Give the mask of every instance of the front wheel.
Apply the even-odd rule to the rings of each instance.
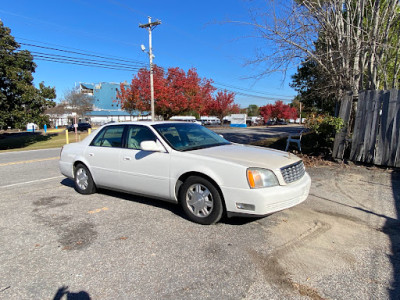
[[[78,164],[75,168],[74,178],[75,188],[76,191],[82,194],[91,194],[96,192],[96,187],[90,172],[86,166],[82,164]]]
[[[200,224],[208,225],[216,223],[221,219],[223,211],[223,206],[220,194],[214,185],[204,178],[196,176],[191,176],[185,181],[180,190],[179,197],[180,202],[187,216],[193,221]]]

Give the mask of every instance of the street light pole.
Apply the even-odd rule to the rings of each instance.
[[[149,51],[150,71],[150,82],[151,102],[151,117],[152,121],[155,121],[155,113],[154,96],[154,92],[153,73],[153,63],[152,44],[152,31],[150,26],[148,27],[149,35]],[[151,17],[148,17],[148,20],[150,24],[151,22]]]
[[[154,94],[153,73],[153,59],[154,57],[152,51],[152,29],[157,26],[161,24],[161,21],[158,20],[154,22],[151,22],[151,17],[148,17],[148,24],[139,24],[140,29],[141,28],[147,28],[149,33],[149,50],[148,55],[149,53],[150,67],[150,82],[151,102],[151,117],[152,121],[155,121],[155,115]],[[144,51],[144,47],[142,47],[143,52]]]

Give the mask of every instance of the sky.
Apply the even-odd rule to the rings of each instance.
[[[295,69],[289,71],[284,82],[282,74],[278,73],[257,80],[253,78],[262,71],[262,66],[246,65],[254,56],[257,48],[264,47],[262,39],[254,38],[255,32],[251,26],[238,25],[228,21],[250,21],[249,9],[258,1],[240,0],[208,0],[196,1],[186,0],[154,1],[100,0],[94,1],[80,0],[50,1],[46,0],[26,1],[2,1],[0,8],[0,18],[23,49],[31,51],[34,56],[37,67],[34,76],[35,86],[43,81],[46,85],[56,87],[57,101],[61,101],[66,91],[73,88],[79,82],[95,83],[102,82],[130,82],[139,67],[149,67],[149,55],[141,50],[142,43],[148,49],[149,37],[147,29],[140,28],[138,24],[146,24],[150,15],[153,21],[160,20],[161,24],[153,29],[152,36],[154,63],[165,68],[178,67],[186,71],[190,68],[196,68],[200,77],[212,79],[218,88],[236,92],[235,102],[244,108],[251,104],[260,106],[282,100],[286,103],[290,102],[297,93],[289,86],[291,76]],[[78,57],[92,63],[96,60],[101,60],[108,68],[77,65],[76,60],[70,57]],[[63,59],[64,63],[54,62],[54,54],[59,60]],[[110,57],[114,66],[110,68]],[[53,61],[48,61],[50,54]]]

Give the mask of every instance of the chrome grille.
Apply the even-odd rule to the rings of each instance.
[[[291,165],[286,166],[280,169],[285,182],[288,184],[298,180],[302,178],[304,176],[305,172],[305,168],[303,163],[301,160]]]

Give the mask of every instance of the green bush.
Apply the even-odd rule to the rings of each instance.
[[[340,131],[344,126],[344,121],[340,118],[327,115],[321,115],[317,116],[310,116],[307,120],[305,126],[315,133],[316,145],[314,146],[321,148],[325,148],[325,152],[333,147],[333,144],[336,133]]]

